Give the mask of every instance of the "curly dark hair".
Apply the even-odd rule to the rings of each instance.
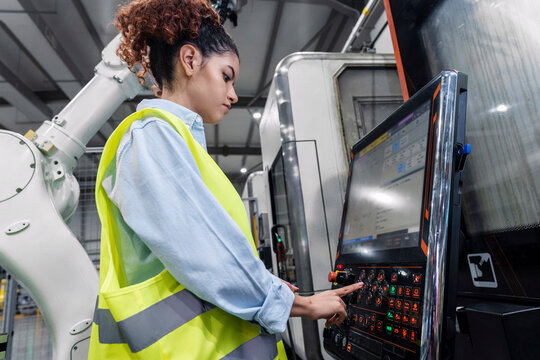
[[[144,76],[149,68],[161,89],[165,86],[172,89],[172,84],[174,80],[174,65],[178,56],[178,51],[184,44],[191,44],[200,50],[204,59],[213,54],[220,54],[231,52],[238,56],[238,49],[231,38],[220,23],[219,15],[213,9],[207,0],[135,0],[127,4],[121,5],[116,15],[115,25],[122,34],[121,42],[117,51],[118,56],[131,68],[139,62],[143,67],[137,74],[140,81],[144,83]]]

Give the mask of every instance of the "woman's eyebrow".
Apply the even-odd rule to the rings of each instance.
[[[227,65],[230,69],[232,72],[232,77],[234,80],[235,76],[235,71],[233,67],[229,65]]]

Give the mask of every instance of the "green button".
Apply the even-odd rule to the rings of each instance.
[[[389,294],[391,295],[395,295],[396,293],[396,287],[395,285],[391,285],[390,287]]]
[[[393,321],[394,319],[394,315],[393,311],[388,311],[387,315],[387,319],[390,321]]]
[[[392,333],[393,329],[391,325],[387,325],[386,327],[386,331],[389,333]]]

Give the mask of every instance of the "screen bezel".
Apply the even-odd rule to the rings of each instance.
[[[345,254],[341,254],[343,238],[343,232],[348,209],[348,204],[354,160],[354,158],[359,152],[388,131],[425,102],[430,102],[429,113],[430,111],[428,132],[427,136],[428,142],[426,149],[426,164],[424,174],[422,190],[423,192],[421,204],[425,204],[425,197],[430,195],[431,191],[426,191],[426,184],[432,184],[433,171],[432,166],[428,162],[433,162],[433,156],[428,156],[435,151],[435,147],[428,145],[434,142],[435,131],[433,119],[433,111],[439,101],[437,94],[440,88],[442,78],[438,77],[416,94],[394,112],[384,121],[375,128],[356,143],[351,150],[351,156],[348,175],[345,200],[343,208],[342,217],[340,228],[338,246],[338,255],[336,258],[336,263],[345,264],[355,263],[376,264],[395,262],[409,263],[414,262],[425,261],[427,254],[425,250],[427,247],[427,237],[424,244],[422,238],[426,230],[424,224],[429,223],[429,217],[425,220],[423,214],[424,210],[423,206],[418,214],[420,227],[418,245],[415,247],[373,250],[368,256],[361,253]]]

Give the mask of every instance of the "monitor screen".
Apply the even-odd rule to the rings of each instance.
[[[376,139],[355,150],[349,186],[348,203],[344,220],[340,254],[366,254],[380,250],[411,248],[419,245],[420,224],[429,126],[430,102],[426,101]]]

